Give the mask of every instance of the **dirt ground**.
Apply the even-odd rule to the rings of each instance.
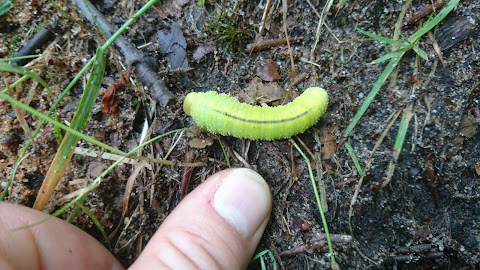
[[[125,32],[124,36],[157,64],[156,69],[173,95],[169,104],[163,105],[142,83],[133,69],[131,77],[135,84],[119,88],[115,99],[118,106],[112,116],[103,112],[100,96],[84,133],[123,151],[129,151],[138,144],[145,118],[154,125],[151,137],[174,129],[194,126],[194,121],[183,112],[181,104],[187,92],[216,90],[249,102],[258,88],[258,102],[273,105],[280,103],[292,81],[304,76],[292,89],[292,99],[310,86],[320,86],[328,91],[330,99],[328,111],[313,128],[293,139],[298,143],[303,141],[317,180],[329,207],[326,216],[330,233],[353,241],[334,242],[335,258],[342,269],[478,269],[480,262],[480,79],[479,1],[463,0],[440,26],[435,37],[443,52],[443,64],[433,49],[432,42],[426,34],[417,45],[427,53],[428,60],[419,59],[413,51],[407,53],[402,60],[395,79],[390,77],[346,141],[352,146],[363,169],[370,160],[371,165],[359,188],[360,176],[342,141],[342,133],[357,111],[387,63],[372,64],[373,60],[391,51],[389,46],[362,35],[356,28],[391,38],[404,1],[348,1],[339,9],[334,5],[326,16],[325,25],[316,33],[324,1],[303,1],[288,1],[286,16],[288,36],[302,38],[291,42],[291,56],[287,45],[276,45],[261,51],[245,52],[244,45],[254,43],[262,24],[262,16],[268,1],[227,1],[223,4],[207,1],[203,7],[195,1],[174,0],[158,3]],[[142,155],[177,161],[205,162],[204,166],[196,167],[190,177],[180,166],[148,166],[139,173],[129,197],[125,218],[121,219],[126,184],[136,167],[121,163],[89,197],[85,204],[112,237],[111,250],[125,266],[130,265],[165,218],[181,200],[182,180],[191,179],[185,191],[190,191],[208,176],[227,167],[220,145],[214,137],[204,134],[199,138],[185,133],[180,137],[168,137],[143,150]],[[257,251],[268,249],[273,252],[281,269],[321,269],[331,267],[328,249],[322,239],[323,226],[316,204],[306,164],[289,140],[250,141],[229,137],[221,137],[233,167],[250,166],[261,174],[271,187],[274,199],[272,216]],[[101,34],[84,19],[70,2],[56,2],[73,20],[66,19],[45,0],[31,2],[19,1],[0,19],[0,55],[4,58],[13,56],[35,32],[55,18],[59,26],[52,30],[55,34],[37,51],[43,55],[35,62],[34,72],[45,79],[57,97],[103,42]],[[32,206],[46,172],[58,146],[51,125],[46,125],[35,140],[35,145],[17,170],[7,197],[9,202]],[[0,176],[2,191],[22,148],[28,140],[10,104],[0,99]],[[75,154],[51,202],[88,184],[113,162],[107,159]],[[141,7],[142,2],[105,0],[94,3],[112,25],[119,27]],[[273,1],[261,36],[263,40],[285,38],[282,1]],[[32,88],[30,106],[44,113],[49,109],[50,95],[43,89],[28,81],[12,93],[25,103]],[[80,80],[58,107],[59,121],[65,123],[71,121],[81,97],[84,81]],[[403,20],[401,32],[407,38],[424,23],[428,15],[408,24],[404,22],[426,8],[430,1],[413,1]],[[101,95],[121,77],[112,58],[127,66],[120,51],[115,47],[115,57],[110,56],[102,85]],[[411,116],[402,150],[395,161],[394,145],[401,119],[406,115]],[[102,236],[85,213],[79,213],[73,223],[101,241]],[[349,207],[357,186],[359,191],[349,229]],[[33,131],[41,120],[27,114],[26,121]],[[78,148],[102,151],[96,146],[80,140]],[[4,73],[2,80],[14,81],[15,75]],[[46,211],[51,212],[61,206],[49,204]],[[396,165],[390,178],[387,173],[391,164]],[[258,261],[250,265],[251,269],[261,268]],[[218,34],[224,24],[228,33]],[[293,65],[299,75],[292,79]],[[225,19],[215,19],[216,11]],[[379,139],[381,143],[371,155]]]

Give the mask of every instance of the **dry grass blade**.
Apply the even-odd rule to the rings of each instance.
[[[315,37],[315,41],[312,47],[310,55],[310,61],[315,62],[315,57],[314,57],[317,44],[319,43],[321,29],[325,19],[332,6],[334,1],[332,0],[328,0],[325,5],[320,15],[320,17],[317,26]],[[314,6],[308,0],[308,2],[312,7]]]
[[[257,43],[258,43],[265,28],[266,23],[268,14],[272,5],[272,0],[268,0],[262,18],[262,22],[258,35],[257,35],[253,44],[250,49],[247,47],[246,51],[249,51],[250,55],[254,50],[257,50]]]
[[[129,177],[125,188],[123,199],[122,212],[121,217],[117,226],[113,232],[107,237],[110,241],[116,234],[123,223],[129,203],[130,195],[132,192],[135,181],[137,177],[141,172],[144,168],[148,168],[149,170],[153,172],[153,168],[147,162],[143,161],[139,162],[135,169]]]
[[[368,171],[370,167],[373,160],[373,156],[380,145],[381,144],[391,128],[396,121],[401,112],[402,111],[399,111],[395,113],[395,114],[375,144],[364,168],[364,172],[359,181],[355,189],[355,191],[350,202],[348,218],[348,224],[350,232],[350,233],[353,237],[353,232],[351,224],[351,218],[353,215],[353,207],[355,204],[361,187],[363,183],[364,178]]]
[[[15,113],[17,119],[25,134],[29,140],[33,143],[34,141],[32,136],[32,132],[26,120],[25,121],[25,116],[24,111],[19,108],[18,106],[12,105],[12,107]],[[6,89],[10,89],[10,87],[7,82],[9,82],[8,81],[4,73],[2,71],[1,76],[3,81],[6,85]],[[18,89],[19,86],[17,86],[17,93],[22,90]]]

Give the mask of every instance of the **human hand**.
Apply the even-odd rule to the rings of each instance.
[[[167,218],[151,239],[131,269],[245,269],[251,258],[267,224],[271,208],[271,194],[268,186],[261,176],[248,169],[230,169],[219,172],[210,177],[187,196],[181,202]],[[13,232],[12,229],[34,223],[47,217],[46,214],[21,206],[0,202],[0,269],[119,269],[123,268],[113,255],[91,236],[70,224],[56,218],[28,229]]]

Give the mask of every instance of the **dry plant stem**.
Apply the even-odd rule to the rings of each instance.
[[[121,226],[124,222],[125,215],[128,208],[129,203],[130,195],[132,192],[135,181],[137,177],[141,172],[144,168],[148,168],[149,170],[153,172],[153,168],[146,162],[145,161],[141,161],[136,165],[135,169],[129,177],[126,185],[123,198],[122,213],[121,217],[117,226],[113,232],[107,237],[111,241],[118,231]]]
[[[288,36],[287,23],[287,17],[288,7],[287,0],[283,0],[282,3],[283,19],[283,23],[284,33],[287,41],[287,45],[289,53],[291,65],[291,81],[284,99],[282,103],[282,106],[286,102],[291,91],[292,85],[297,73],[294,62],[293,54],[291,48]]]
[[[190,183],[191,176],[193,172],[194,167],[184,167],[182,168],[181,177],[181,181],[180,196],[181,200],[187,192],[189,181]],[[193,149],[189,149],[185,154],[185,156],[184,160],[189,163],[193,161],[196,157],[195,153]]]
[[[403,123],[408,128],[412,115],[414,101],[410,101],[409,105],[405,108],[403,117],[400,124],[399,131],[397,134],[397,139],[394,146],[393,153],[393,159],[391,160],[387,169],[386,177],[382,184],[380,185],[380,189],[383,188],[390,183],[397,163],[398,158],[401,152],[403,143],[403,138],[401,144],[397,145],[399,136],[405,138],[406,134],[406,130],[403,131],[405,132],[402,136],[400,130]],[[418,87],[419,83],[413,86],[411,91],[410,96],[413,96],[417,87]],[[416,68],[414,74],[419,74],[418,69],[420,68]]]
[[[440,62],[442,63],[443,67],[446,67],[443,57],[442,51],[441,50],[431,30],[430,32],[429,30],[428,35],[428,36],[431,42],[435,52],[439,58]]]
[[[405,4],[401,12],[400,13],[398,18],[396,22],[394,31],[393,40],[398,40],[401,27],[402,27],[402,22],[405,16],[406,12],[411,4],[412,0],[408,0]],[[393,44],[391,46],[391,51],[394,51],[398,49],[399,48],[397,45]]]
[[[285,270],[285,267],[277,249],[275,245],[273,240],[272,239],[272,234],[267,228],[265,233],[263,234],[268,236],[268,240],[270,243],[269,245],[270,249],[274,255],[275,259],[277,260],[281,270]]]
[[[133,236],[127,241],[124,241],[123,238],[127,235],[127,231],[131,224],[133,220],[137,220],[133,217],[138,215],[140,205],[137,205],[137,206],[130,217],[124,220],[127,221],[127,222],[115,245],[113,253],[115,254],[128,247],[131,247],[133,243],[138,237],[142,232],[144,230],[137,230],[137,233]]]
[[[250,55],[253,51],[258,50],[257,47],[258,47],[257,45],[259,41],[265,27],[267,19],[268,14],[272,5],[272,0],[267,0],[267,4],[266,5],[265,10],[262,17],[262,24],[258,34],[253,44],[249,49],[248,45],[246,51],[250,53]]]
[[[152,96],[162,105],[166,105],[173,97],[172,93],[167,89],[162,80],[157,74],[155,67],[155,60],[147,56],[140,51],[124,37],[120,36],[115,41],[115,45],[119,47],[126,61],[129,66],[143,83],[150,88]],[[111,37],[116,30],[94,6],[87,0],[71,0],[73,4],[77,7],[80,14],[81,14],[94,25],[98,23],[99,27],[103,30],[107,37]]]
[[[295,167],[295,164],[293,152],[293,145],[290,145],[290,157],[291,171],[290,175],[289,188],[293,185],[294,182],[297,178]]]
[[[439,9],[442,5],[443,7],[444,2],[445,1],[441,0],[439,1],[433,5],[429,5],[423,10],[417,14],[414,15],[405,23],[410,24],[428,15],[434,11],[434,10]]]
[[[248,164],[244,158],[237,152],[234,150],[232,150],[233,153],[238,160],[246,167],[251,169],[252,168],[250,164]]]
[[[315,58],[314,56],[316,48],[317,45],[320,39],[320,34],[321,28],[324,22],[326,16],[330,10],[332,5],[334,1],[332,0],[328,0],[325,5],[320,16],[316,31],[315,37],[315,41],[312,47],[310,55],[310,60],[311,62],[315,62]],[[311,1],[307,1],[312,7],[313,5],[309,2]]]
[[[371,164],[373,160],[373,156],[380,145],[381,144],[391,128],[396,121],[401,112],[401,110],[400,110],[396,112],[394,116],[385,129],[379,138],[374,146],[366,164],[364,169],[364,173],[362,177],[360,179],[357,185],[353,196],[352,197],[349,208],[348,223],[350,233],[353,237],[353,232],[351,224],[351,218],[353,215],[353,207],[355,204],[361,187],[363,183],[364,178],[367,174],[370,168]]]
[[[292,84],[292,87],[294,87],[301,83],[302,82],[307,78],[308,74],[305,72],[301,73],[299,76],[298,75],[295,79]]]
[[[307,233],[304,235],[312,238],[308,244],[297,246],[281,252],[280,251],[279,256],[291,256],[307,252],[311,253],[314,249],[318,249],[324,247],[326,243],[326,238],[325,234],[321,233],[319,234]],[[331,241],[339,243],[351,243],[354,239],[348,235],[334,234],[330,234]]]
[[[26,136],[33,144],[34,142],[32,135],[32,132],[26,120],[25,121],[25,116],[24,111],[19,108],[19,107],[12,104],[11,105],[16,115],[16,117]],[[1,76],[3,81],[6,87],[6,88],[10,90],[10,86],[6,77],[4,73],[2,71]],[[16,89],[16,97],[18,101],[19,99],[18,94],[21,90],[20,91],[19,86],[18,86],[14,89]],[[18,80],[18,78],[15,79]]]
[[[304,38],[302,37],[292,37],[288,38],[273,39],[267,40],[261,40],[256,43],[251,43],[246,46],[245,52],[250,52],[253,48],[253,51],[258,51],[270,49],[270,48],[279,46],[287,44],[287,42],[292,42],[296,41],[301,40]]]
[[[205,166],[205,163],[201,162],[177,162],[163,159],[149,158],[141,156],[130,155],[128,156],[132,158],[126,158],[122,160],[122,163],[135,164],[137,160],[141,160],[153,163],[169,166],[195,167]],[[101,153],[95,150],[87,149],[76,147],[74,153],[76,154],[93,157],[98,157],[103,159],[116,161],[123,158],[123,156],[109,153]]]
[[[292,78],[293,80],[296,76],[296,70],[294,62],[293,54],[291,48],[288,34],[287,23],[287,17],[288,7],[287,0],[283,0],[282,2],[283,16],[283,24],[284,32],[287,43],[291,64],[291,70]]]
[[[411,4],[412,0],[408,0],[405,4],[404,7],[400,13],[396,23],[394,31],[393,40],[398,40],[401,26],[402,26],[402,22],[407,10]],[[397,83],[397,79],[401,61],[400,63],[399,61],[398,64],[390,75],[390,80],[389,85],[390,89],[394,89]],[[392,44],[391,47],[391,51],[395,51],[400,48],[396,45]]]
[[[315,168],[317,172],[317,180],[320,199],[324,212],[328,212],[328,203],[325,186],[325,182],[323,180],[323,172],[320,168],[320,164],[321,162],[317,158],[310,150],[304,142],[297,136],[296,137],[296,138],[314,161],[315,163]]]
[[[102,159],[108,160],[112,160],[116,161],[123,158],[122,157],[122,156],[114,154],[108,153],[101,153],[95,150],[82,148],[80,147],[76,147],[74,153],[74,154],[92,157],[98,157]],[[133,164],[137,163],[134,159],[126,158],[122,160],[122,163]]]
[[[179,68],[177,69],[172,69],[174,70],[169,69],[157,72],[159,76],[176,75],[181,75],[191,71],[195,69],[193,68]]]

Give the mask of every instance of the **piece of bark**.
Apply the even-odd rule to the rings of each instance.
[[[115,45],[119,48],[131,70],[133,70],[139,79],[150,89],[151,93],[155,100],[164,106],[173,98],[173,94],[167,89],[161,78],[157,75],[156,68],[156,63],[154,59],[145,55],[126,39],[120,35],[115,41]],[[116,27],[112,26],[98,10],[87,0],[71,0],[72,2],[77,8],[80,14],[86,18],[92,25],[98,23],[99,27],[104,31],[107,37],[110,37],[117,29]]]
[[[41,48],[44,44],[54,39],[55,35],[54,30],[58,24],[56,18],[51,25],[44,26],[34,35],[32,37],[14,57],[20,57],[34,54],[36,50]],[[23,59],[13,60],[9,62],[10,65],[17,66],[23,66],[30,62],[33,59],[29,58],[27,59]]]

